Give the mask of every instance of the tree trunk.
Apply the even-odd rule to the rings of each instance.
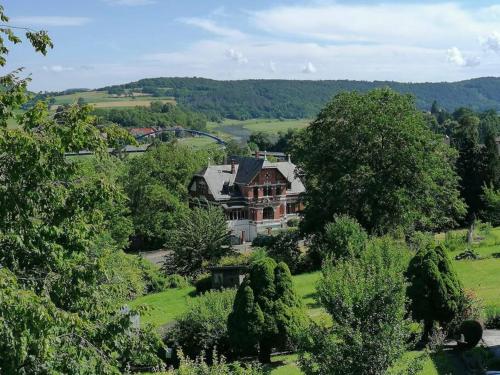
[[[264,364],[268,364],[271,363],[271,350],[272,348],[270,342],[267,340],[263,341],[260,341],[259,346],[259,361]]]

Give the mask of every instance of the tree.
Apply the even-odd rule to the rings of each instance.
[[[485,129],[485,146],[484,150],[485,158],[485,169],[484,184],[491,185],[497,188],[500,188],[500,151],[496,141],[498,137],[499,131],[490,126]]]
[[[221,258],[231,253],[230,232],[228,229],[225,216],[221,208],[211,205],[204,207],[195,207],[179,217],[173,229],[169,230],[167,237],[166,248],[172,252],[166,256],[164,266],[165,271],[169,274],[177,274],[189,276],[193,276],[203,271],[207,265],[213,265]]]
[[[252,264],[250,272],[238,289],[231,314],[228,319],[228,329],[230,339],[234,347],[239,349],[241,354],[253,354],[257,352],[262,363],[270,363],[270,356],[273,348],[286,348],[294,344],[294,339],[305,323],[305,317],[301,303],[293,288],[293,283],[290,272],[286,264],[281,261],[278,265],[272,258],[265,258]]]
[[[259,150],[262,151],[270,151],[273,146],[273,143],[269,136],[269,134],[261,131],[257,131],[259,132],[253,132],[250,136],[248,142],[252,143],[257,145]]]
[[[314,374],[353,374],[382,375],[405,352],[410,335],[410,322],[406,317],[406,284],[404,276],[404,253],[409,251],[387,239],[382,239],[371,243],[359,259],[346,259],[335,264],[329,263],[324,266],[322,279],[318,282],[318,301],[331,316],[333,323],[328,327],[316,325],[304,336],[301,344],[300,367],[307,375]]]
[[[368,238],[366,231],[362,228],[356,220],[346,215],[334,216],[334,221],[326,224],[323,232],[317,234],[314,239],[310,251],[310,255],[317,266],[321,266],[322,262],[328,260],[339,260],[360,257],[365,248]]]
[[[3,87],[0,93],[0,206],[0,333],[0,371],[10,373],[55,373],[117,374],[130,366],[158,365],[162,362],[156,354],[163,346],[157,334],[147,328],[134,327],[131,318],[139,311],[119,312],[126,300],[124,285],[131,289],[141,284],[124,275],[117,281],[111,263],[126,256],[117,248],[117,241],[112,239],[110,207],[120,204],[121,192],[115,181],[104,173],[87,173],[78,162],[65,157],[65,153],[84,149],[93,150],[97,159],[107,157],[107,147],[125,135],[114,127],[110,133],[108,127],[98,128],[89,106],[70,106],[63,108],[54,116],[48,112],[47,103],[37,102],[18,119],[18,129],[8,129],[6,125],[13,113],[27,102],[26,80],[20,80],[15,72],[0,78]],[[52,45],[46,33],[28,30],[27,37],[37,50],[43,53]],[[0,31],[13,43],[21,42],[7,25],[3,25]],[[5,55],[8,51],[0,38],[0,65],[5,64]],[[8,20],[0,6],[0,19],[6,24]]]
[[[299,232],[292,230],[290,231],[282,232],[270,239],[270,243],[267,247],[267,251],[269,256],[277,261],[286,263],[292,273],[296,272],[299,269],[301,261],[301,252],[299,246]]]
[[[410,284],[407,291],[407,295],[411,302],[410,308],[414,320],[424,322],[424,335],[428,335],[431,331],[435,322],[446,328],[447,324],[453,321],[459,312],[461,303],[464,299],[464,293],[460,282],[452,268],[451,264],[446,254],[445,248],[441,245],[434,246],[433,241],[428,241],[423,244],[409,264],[406,274]]]
[[[452,140],[452,145],[457,149],[459,154],[456,163],[456,170],[460,177],[461,194],[467,205],[468,209],[466,220],[468,224],[475,219],[481,208],[481,202],[480,198],[483,185],[485,181],[485,156],[479,142],[479,127],[480,119],[473,113],[469,110],[465,109],[455,111],[454,116],[458,122],[457,126],[453,129]]]
[[[483,189],[483,193],[482,198],[484,208],[481,214],[482,218],[494,226],[500,225],[500,190],[496,189],[492,186],[485,185]]]
[[[187,187],[194,173],[201,169],[210,159],[214,160],[218,157],[211,151],[200,150],[196,151],[175,143],[154,145],[143,155],[128,159],[128,173],[123,177],[122,181],[129,200],[129,206],[134,226],[134,248],[145,249],[157,249],[164,245],[168,238],[168,231],[174,228],[180,217],[188,211],[188,192]]]
[[[354,218],[370,232],[386,232],[398,227],[407,230],[414,228],[436,229],[452,226],[466,211],[458,193],[458,177],[453,169],[455,154],[443,141],[441,136],[436,135],[427,127],[421,112],[417,110],[411,97],[399,94],[389,89],[377,89],[365,94],[355,92],[339,94],[324,108],[310,126],[300,133],[295,142],[295,157],[303,173],[307,192],[305,196],[306,203],[304,229],[312,233],[332,220],[335,214],[347,214]]]
[[[170,336],[177,343],[184,353],[191,358],[195,358],[204,355],[210,358],[215,349],[220,354],[227,356],[231,353],[231,349],[227,327],[227,320],[232,308],[235,297],[235,291],[231,289],[221,291],[208,291],[188,305],[187,310],[177,319]]]

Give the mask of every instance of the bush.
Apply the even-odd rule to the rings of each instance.
[[[196,289],[196,293],[198,294],[202,294],[212,289],[212,279],[211,274],[205,273],[206,274],[202,274],[198,275],[194,282],[194,285]]]
[[[180,289],[185,288],[189,286],[189,282],[188,281],[185,277],[180,275],[174,274],[175,275],[170,275],[166,276],[167,286],[167,287],[171,289],[175,288]]]
[[[143,277],[146,283],[147,293],[151,293],[160,292],[170,288],[169,282],[159,267],[152,263],[147,259],[141,258],[140,261],[140,268],[143,274]]]
[[[406,275],[410,285],[408,288],[408,297],[411,303],[410,308],[414,320],[424,322],[424,337],[428,336],[435,322],[446,329],[460,315],[461,306],[465,300],[464,292],[447,256],[445,249],[442,245],[435,246],[430,243],[418,250],[418,251],[410,263]]]
[[[211,365],[208,365],[203,357],[199,357],[195,361],[185,357],[181,350],[178,354],[180,361],[179,369],[173,370],[169,370],[165,375],[263,375],[264,373],[260,365],[253,363],[247,363],[243,364],[236,362],[227,363],[223,356],[219,357],[216,352],[212,355],[213,361]]]
[[[268,255],[279,263],[281,261],[287,264],[291,272],[294,273],[299,270],[301,261],[301,252],[299,248],[299,234],[293,230],[280,233],[274,237],[268,246]]]
[[[301,221],[297,218],[290,218],[287,222],[287,226],[293,228],[295,228],[299,226],[300,222]]]
[[[255,247],[267,247],[271,244],[273,240],[273,236],[272,235],[258,234],[254,239],[252,242],[252,246]]]
[[[403,249],[396,243],[384,239],[369,245],[359,259],[340,260],[334,264],[330,262],[324,265],[322,278],[318,284],[318,300],[330,315],[334,323],[329,326],[316,326],[304,336],[301,347],[300,360],[301,369],[308,375],[318,374],[345,375],[363,374],[380,375],[385,374],[387,370],[406,350],[414,328],[406,315],[406,281],[403,274],[406,263],[401,253]]]
[[[228,335],[227,324],[228,315],[231,312],[236,291],[229,289],[222,291],[210,291],[189,303],[187,310],[178,318],[171,332],[172,338],[183,351],[187,355],[191,358],[195,358],[205,353],[212,353],[216,347],[219,353],[230,356],[231,348]]]
[[[365,248],[367,242],[368,236],[366,232],[354,218],[344,215],[335,216],[334,221],[326,224],[322,233],[316,235],[313,240],[310,253],[311,257],[317,266],[320,266],[322,262],[330,258],[337,260],[348,258],[359,257]]]
[[[485,328],[489,329],[500,329],[500,311],[494,308],[491,308],[486,310]]]
[[[457,232],[449,231],[445,233],[445,239],[443,244],[445,248],[452,252],[454,251],[461,250],[467,247],[467,240],[466,236],[467,235],[462,232]]]
[[[458,332],[458,336],[461,340],[463,336],[463,342],[459,342],[459,347],[466,349],[471,349],[477,346],[477,345],[482,338],[483,332],[483,328],[480,322],[475,320],[467,320],[462,323]]]

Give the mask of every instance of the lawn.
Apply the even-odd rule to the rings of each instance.
[[[241,121],[225,119],[222,123],[208,123],[208,127],[209,131],[221,133],[222,136],[232,137],[240,141],[244,140],[246,141],[252,132],[262,131],[271,135],[277,135],[279,131],[285,132],[289,129],[301,129],[307,127],[311,120],[309,119],[289,119],[285,120],[271,119],[254,119]]]

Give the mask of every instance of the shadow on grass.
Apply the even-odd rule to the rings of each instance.
[[[437,353],[430,354],[431,359],[438,374],[441,375],[451,375],[449,374],[458,375],[463,375],[467,374],[466,370],[462,367],[461,361],[458,357],[454,352],[450,350]]]
[[[496,252],[498,253],[493,253],[491,254],[493,258],[500,258],[500,253]]]
[[[321,304],[317,302],[315,298],[317,294],[318,293],[314,292],[302,296],[303,299],[311,299],[314,301],[310,302],[306,302],[305,304],[307,308],[317,308],[321,307]]]

